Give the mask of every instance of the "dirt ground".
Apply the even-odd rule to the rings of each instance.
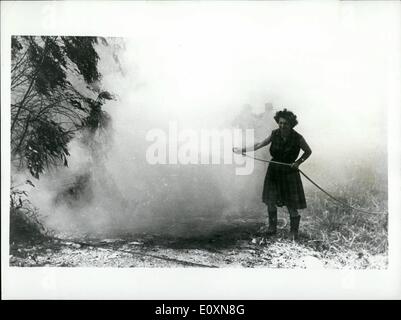
[[[347,249],[339,250],[334,247],[327,247],[301,233],[299,241],[295,242],[288,239],[288,227],[280,230],[275,237],[267,238],[263,237],[264,225],[259,222],[251,223],[235,223],[203,236],[179,237],[144,233],[133,235],[126,235],[116,238],[96,238],[92,237],[68,238],[55,237],[29,244],[25,243],[11,244],[10,249],[10,266],[33,267],[152,267],[160,268],[177,267],[218,268],[222,267],[257,268],[340,268],[363,269],[382,269],[387,267],[387,255],[372,255],[366,252]]]

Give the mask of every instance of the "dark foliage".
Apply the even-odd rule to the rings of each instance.
[[[55,88],[59,87],[64,88],[66,83],[66,74],[61,67],[66,67],[66,62],[60,48],[57,45],[54,40],[49,39],[45,40],[46,46],[42,48],[37,42],[30,40],[30,45],[28,50],[29,56],[32,66],[36,71],[36,79],[35,84],[37,92],[44,95],[50,95]]]
[[[90,109],[88,116],[83,119],[82,125],[88,129],[93,132],[99,129],[107,128],[110,122],[110,118],[107,113],[102,110],[102,106],[105,100],[111,100],[112,98],[111,94],[106,91],[99,93],[97,100],[89,99],[86,100],[87,104],[89,105]]]
[[[99,57],[95,49],[98,39],[94,37],[48,37],[20,36],[12,38],[12,82],[11,127],[11,142],[12,158],[18,169],[27,168],[35,178],[39,178],[46,168],[59,165],[68,165],[67,158],[69,154],[67,145],[78,131],[89,130],[93,133],[100,128],[105,129],[110,121],[110,117],[102,109],[103,104],[114,97],[107,91],[98,92],[98,88],[90,86],[101,78],[97,65]],[[101,39],[102,45],[107,45],[107,40]]]
[[[37,211],[31,204],[28,198],[28,193],[15,187],[11,187],[10,192],[10,243],[27,242],[35,242],[43,240],[50,236],[50,233],[39,220]],[[34,186],[30,180],[25,180],[27,185]]]
[[[100,79],[100,74],[97,69],[97,64],[99,57],[94,48],[94,46],[97,42],[97,37],[60,37],[63,41],[65,48],[65,53],[72,62],[75,63],[80,72],[84,78],[86,82],[91,83]]]
[[[40,121],[34,124],[31,136],[27,142],[27,147],[25,151],[25,156],[27,160],[27,165],[30,172],[35,178],[39,179],[39,174],[43,173],[44,169],[52,165],[56,165],[59,159],[63,161],[61,162],[66,166],[68,165],[67,158],[69,154],[67,147],[68,142],[72,139],[72,134],[64,129],[63,129],[61,125],[51,120],[47,121]]]

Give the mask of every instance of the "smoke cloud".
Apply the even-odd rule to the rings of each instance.
[[[103,157],[95,162],[89,151],[77,139],[71,143],[70,167],[54,170],[43,177],[31,191],[32,200],[39,209],[49,227],[66,234],[117,235],[127,232],[149,232],[179,235],[194,235],[209,232],[220,223],[237,218],[263,218],[265,211],[261,198],[265,164],[256,162],[254,172],[248,176],[235,175],[236,163],[210,165],[148,164],[145,155],[150,142],[145,139],[148,131],[157,128],[168,132],[169,122],[176,122],[180,130],[190,129],[195,131],[232,129],[248,104],[250,116],[262,118],[266,103],[271,103],[274,111],[287,107],[298,115],[299,124],[295,129],[303,135],[313,150],[313,154],[303,166],[303,170],[320,182],[347,184],[350,178],[349,173],[363,168],[386,179],[386,92],[392,65],[386,55],[396,40],[386,8],[349,6],[323,7],[316,11],[306,5],[296,8],[267,6],[254,10],[235,7],[225,12],[201,10],[181,18],[179,22],[165,21],[158,33],[138,32],[130,38],[114,39],[110,48],[99,47],[102,87],[116,95],[116,100],[107,103],[104,108],[112,117],[111,140]],[[257,140],[267,136],[275,126],[270,116],[267,122],[258,122]],[[77,179],[83,179],[79,195],[69,195],[58,201],[68,189],[65,185],[77,183]],[[256,152],[256,156],[268,158],[268,148]]]

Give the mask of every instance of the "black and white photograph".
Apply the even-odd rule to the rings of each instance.
[[[4,1],[2,7],[1,61],[2,185],[2,292],[11,297],[97,298],[95,288],[79,292],[79,278],[94,284],[95,275],[108,280],[97,293],[110,293],[120,285],[131,284],[128,297],[163,297],[185,297],[184,290],[192,290],[188,296],[218,298],[280,298],[321,297],[343,297],[399,297],[399,250],[400,124],[400,2],[393,1],[84,1]],[[31,289],[24,290],[19,275],[32,281]],[[178,293],[169,295],[167,287],[175,279]],[[226,281],[232,289],[224,291],[218,287]],[[203,281],[198,290],[186,288]],[[64,283],[77,289],[60,289]]]

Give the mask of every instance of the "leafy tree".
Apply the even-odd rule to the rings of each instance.
[[[28,168],[30,172],[35,178],[39,178],[46,168],[61,165],[67,166],[69,153],[67,145],[78,131],[87,131],[86,138],[91,138],[100,129],[106,128],[110,121],[109,115],[101,109],[105,101],[113,98],[110,92],[99,90],[99,83],[101,76],[98,70],[98,63],[99,57],[95,49],[95,45],[108,45],[107,40],[103,38],[92,37],[34,36],[13,36],[12,40],[11,101],[11,158],[14,166],[18,169]]]

